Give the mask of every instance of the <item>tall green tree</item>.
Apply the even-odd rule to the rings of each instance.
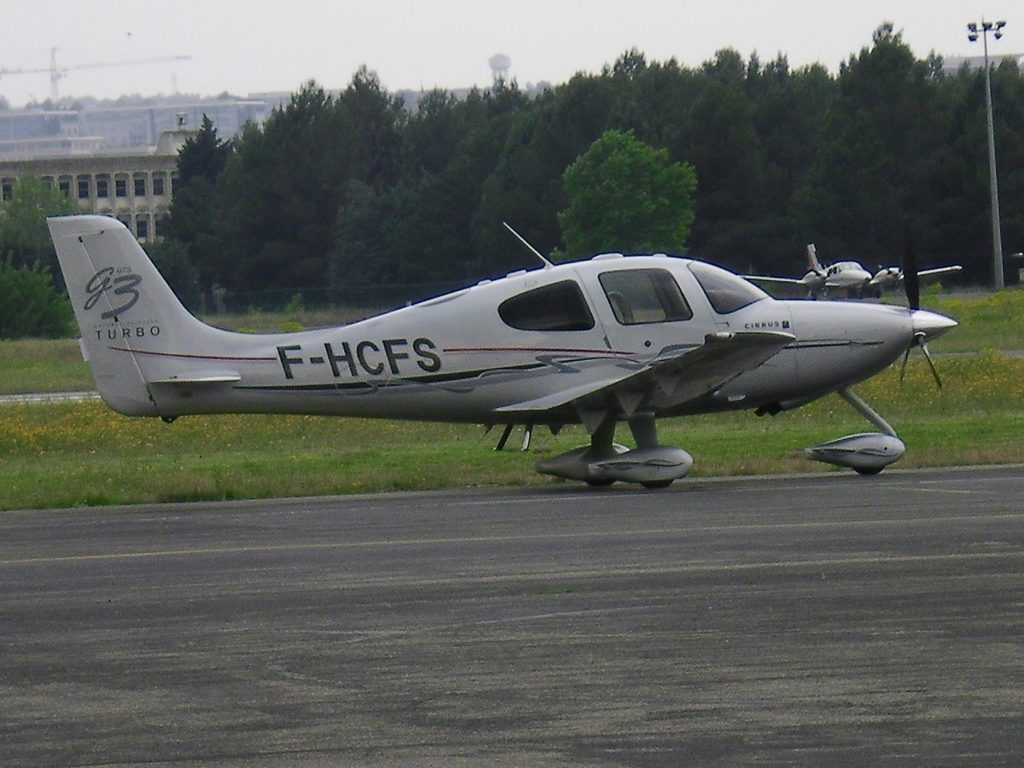
[[[166,238],[151,241],[144,244],[144,249],[160,273],[172,288],[177,297],[188,307],[196,311],[200,310],[200,283],[198,270],[189,256],[189,252],[185,245],[178,241]]]
[[[400,100],[386,92],[375,74],[360,68],[347,89],[335,98],[314,82],[307,83],[283,108],[274,111],[263,126],[249,126],[239,140],[237,150],[225,170],[222,186],[221,244],[223,285],[237,289],[324,287],[330,270],[330,257],[335,241],[337,220],[355,180],[376,192],[394,184],[400,175],[401,128],[406,117]]]
[[[726,49],[698,68],[648,61],[641,51],[630,50],[598,74],[583,73],[530,99],[513,81],[460,99],[442,91],[424,95],[411,113],[366,69],[358,71],[346,91],[333,96],[309,82],[262,125],[247,125],[205,200],[190,206],[209,213],[209,233],[199,219],[185,225],[203,245],[203,282],[236,290],[322,287],[388,281],[442,281],[500,274],[531,259],[500,224],[508,220],[545,254],[561,247],[576,255],[607,249],[689,249],[738,269],[790,275],[800,269],[804,243],[816,241],[823,255],[889,262],[897,259],[908,222],[920,234],[921,266],[944,262],[963,263],[969,277],[985,282],[990,266],[984,98],[980,71],[945,74],[936,55],[919,62],[890,24],[881,26],[866,47],[843,64],[837,77],[819,65],[792,71],[783,55],[767,62]],[[656,211],[661,197],[631,190],[603,209],[612,213],[583,218],[584,200],[609,191],[588,180],[571,193],[565,170],[608,130],[628,135],[667,165],[691,163],[700,181],[683,208],[687,233],[647,232],[635,221],[607,238],[605,229],[639,208]],[[1005,251],[1024,250],[1024,79],[1015,65],[1003,63],[993,77]],[[645,178],[633,172],[610,186],[622,190]]]
[[[490,274],[536,261],[504,228],[502,222],[509,222],[543,253],[551,253],[559,247],[562,238],[557,213],[566,207],[562,175],[566,167],[585,151],[609,126],[608,119],[616,100],[616,88],[610,78],[578,74],[562,87],[545,92],[526,108],[522,108],[509,125],[504,143],[493,159],[493,167],[484,183],[477,216],[480,234],[480,274]]]
[[[693,164],[701,180],[701,188],[695,204],[694,241],[703,256],[720,259],[749,249],[751,245],[750,229],[755,222],[763,221],[767,165],[755,118],[755,111],[749,88],[751,69],[736,50],[722,50],[702,68],[701,88],[694,99],[686,123],[687,157]]]
[[[872,44],[842,66],[838,81],[838,94],[830,108],[817,162],[798,198],[798,219],[803,225],[807,242],[816,241],[822,254],[833,259],[846,255],[869,263],[873,259],[889,263],[898,258],[908,226],[915,232],[926,232],[934,222],[934,200],[928,184],[935,171],[935,161],[946,142],[946,115],[939,111],[936,96],[937,84],[925,62],[917,61],[892,24],[884,24],[875,31]]]
[[[946,109],[947,141],[936,159],[931,189],[939,209],[933,232],[937,252],[944,254],[944,259],[964,265],[966,273],[974,275],[978,282],[991,283],[993,268],[987,122],[983,71],[964,68],[954,76],[944,78],[942,96]],[[1024,264],[1007,257],[1024,249],[1024,78],[1015,61],[1006,61],[991,72],[994,124],[1002,237],[1007,284],[1016,284],[1016,273]]]
[[[38,177],[21,177],[14,185],[11,198],[0,203],[0,253],[9,253],[13,267],[40,265],[54,275],[60,274],[56,256],[46,223],[46,217],[76,212],[76,205],[64,192],[44,184]]]
[[[421,111],[402,122],[401,174],[389,185],[386,178],[367,179],[351,178],[336,221],[336,239],[331,262],[332,281],[339,286],[353,282],[430,282],[462,280],[488,273],[495,260],[487,247],[480,244],[485,227],[479,215],[489,197],[487,186],[508,144],[509,131],[530,105],[516,84],[501,82],[488,92],[474,91],[459,102],[439,92],[425,97]]]
[[[176,276],[198,274],[203,288],[209,290],[219,279],[218,273],[222,266],[217,239],[219,220],[218,200],[216,186],[233,152],[232,142],[219,139],[215,125],[205,114],[199,132],[187,140],[179,153],[177,166],[178,174],[173,201],[164,229],[165,236],[184,247],[191,270],[181,263],[181,256],[176,250],[163,249],[175,254]],[[194,293],[196,286],[176,284],[171,280],[176,290]]]
[[[576,257],[604,251],[660,251],[679,252],[684,249],[693,219],[693,195],[698,181],[691,165],[671,161],[666,150],[654,148],[639,141],[631,131],[607,131],[564,172],[564,182],[568,206],[559,216],[568,253]]]
[[[994,99],[998,99],[998,115],[999,189],[1000,195],[1005,204],[1001,210],[1003,243],[1006,254],[1024,252],[1024,79],[1016,61],[1004,61],[996,71],[992,85],[995,90]],[[1024,261],[1008,259],[1007,269],[1009,273],[1007,284],[1018,284],[1018,270],[1024,267]]]
[[[247,124],[218,185],[219,215],[217,251],[219,284],[228,289],[243,290],[296,287],[321,283],[325,275],[310,269],[307,261],[325,253],[330,244],[323,242],[323,228],[332,228],[338,199],[337,185],[343,184],[347,174],[339,167],[340,133],[333,98],[312,81],[297,92],[284,107],[274,110],[262,126]]]
[[[15,266],[11,255],[0,255],[0,339],[13,339],[31,337],[59,338],[71,335],[72,311],[66,293],[55,288],[48,269],[38,264]]]
[[[232,142],[220,139],[213,121],[204,113],[199,131],[195,135],[188,138],[179,152],[178,161],[178,182],[186,188],[198,179],[203,179],[210,185],[215,184],[232,154]]]

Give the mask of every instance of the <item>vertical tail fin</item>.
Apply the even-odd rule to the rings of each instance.
[[[218,331],[200,322],[184,308],[127,228],[119,221],[105,216],[85,215],[49,218],[48,224],[80,330],[82,351],[92,370],[101,396],[114,409],[129,415],[161,415],[148,383],[161,353],[176,339],[189,338],[200,344],[203,338]],[[150,357],[143,361],[140,350]]]
[[[817,258],[815,245],[812,243],[806,245],[808,269],[809,270],[820,274],[823,270]]]

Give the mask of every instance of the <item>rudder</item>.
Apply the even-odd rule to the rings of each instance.
[[[116,219],[94,215],[50,217],[48,224],[80,331],[82,352],[93,373],[100,395],[109,406],[126,415],[161,415],[150,390],[138,350],[143,347],[149,356],[166,348],[169,339],[186,334],[199,335],[210,329],[191,316],[174,294],[128,229]]]

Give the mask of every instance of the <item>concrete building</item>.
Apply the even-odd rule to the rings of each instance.
[[[121,106],[94,103],[80,108],[56,109],[31,109],[0,111],[0,159],[23,159],[41,156],[82,154],[98,150],[139,151],[156,145],[162,132],[175,129],[183,114],[189,125],[199,126],[204,115],[212,120],[222,138],[236,136],[247,122],[262,123],[277,102],[260,99],[211,99],[202,101],[165,100],[143,105]]]
[[[147,152],[103,151],[92,154],[17,160],[0,160],[0,199],[11,199],[16,181],[23,177],[39,177],[47,185],[58,188],[77,202],[81,211],[112,216],[126,224],[140,241],[145,241],[159,237],[161,223],[168,213],[175,185],[178,150],[193,131],[181,128],[162,133],[154,151]]]
[[[954,75],[965,65],[972,71],[984,69],[985,61],[985,56],[979,55],[977,56],[948,56],[943,58],[942,72],[948,75]],[[990,53],[988,58],[991,66],[996,68],[1004,61],[1016,62],[1019,68],[1024,68],[1024,54],[1018,53],[1002,53],[998,54]]]

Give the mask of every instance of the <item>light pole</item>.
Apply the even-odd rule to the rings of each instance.
[[[986,97],[991,206],[993,241],[993,254],[994,284],[997,291],[1004,287],[1004,272],[998,194],[991,87],[987,42],[987,35],[991,30],[998,41],[1002,36],[1002,30],[1006,25],[1006,21],[988,22],[983,19],[980,24],[972,22],[967,25],[969,41],[975,42],[981,33],[984,53],[984,77]]]

